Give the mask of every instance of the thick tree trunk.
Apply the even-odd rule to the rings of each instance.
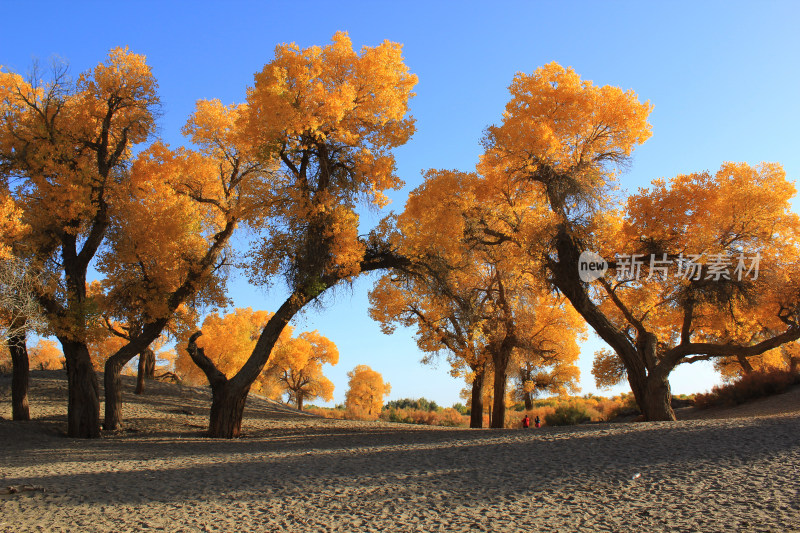
[[[121,374],[122,369],[128,361],[123,357],[116,357],[117,353],[106,361],[104,369],[105,405],[104,421],[103,428],[106,430],[111,431],[120,429],[122,424],[122,397]]]
[[[507,377],[507,357],[501,356],[495,360],[493,404],[491,428],[504,428],[506,406],[505,402]]]
[[[230,380],[220,383],[212,384],[212,402],[208,436],[216,438],[236,438],[240,436],[244,409],[249,389],[239,390],[231,386]]]
[[[139,360],[137,376],[137,383],[135,391],[135,394],[143,394],[145,387],[145,379],[154,380],[155,366],[155,355],[153,350],[148,347],[139,354]]]
[[[483,428],[483,413],[484,409],[483,402],[483,392],[485,376],[481,368],[480,371],[475,373],[472,385],[470,423],[470,428]]]
[[[12,361],[12,419],[16,421],[26,421],[30,420],[28,397],[29,381],[29,359],[26,346],[26,337],[25,332],[10,336],[8,340],[10,346],[8,346]]]
[[[628,378],[635,397],[643,416],[646,421],[672,421],[676,420],[675,414],[671,406],[671,390],[669,382],[666,376],[660,376],[657,374],[653,374],[646,376],[633,377],[629,374]]]
[[[297,402],[296,401],[297,407],[297,409],[301,411],[303,410],[303,402],[304,398],[303,395],[299,394],[296,396]]]
[[[533,409],[533,403],[532,394],[529,392],[524,392],[523,394],[524,404],[526,411],[529,411]]]
[[[79,341],[61,340],[65,355],[68,380],[68,425],[67,436],[75,438],[96,438],[100,437],[99,388],[97,378],[93,368],[86,344]]]

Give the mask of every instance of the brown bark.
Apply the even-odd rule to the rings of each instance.
[[[632,375],[629,373],[628,380],[638,405],[646,421],[672,421],[676,420],[675,414],[671,406],[671,390],[669,382],[666,375],[660,376],[656,373],[643,376]]]
[[[506,405],[505,400],[506,396],[507,376],[507,368],[511,352],[511,346],[504,346],[508,343],[504,343],[504,345],[493,357],[494,367],[494,382],[493,405],[490,428],[504,428]]]
[[[121,371],[127,361],[112,356],[106,362],[104,368],[105,410],[103,428],[109,431],[117,430],[121,428],[122,416],[122,400]]]
[[[303,405],[304,397],[303,395],[298,393],[296,396],[296,399],[297,409],[301,411],[303,410]]]
[[[99,389],[97,377],[94,371],[86,344],[82,342],[59,338],[64,350],[68,380],[68,425],[67,436],[75,438],[98,438],[100,434],[99,399]]]
[[[483,413],[484,409],[483,402],[483,391],[485,378],[484,369],[481,368],[476,371],[472,386],[470,422],[470,428],[483,428]]]
[[[149,346],[140,352],[137,376],[137,383],[135,391],[135,394],[143,394],[145,387],[145,379],[151,380],[154,379],[155,369],[155,353]]]
[[[753,373],[754,370],[748,358],[740,354],[737,357],[737,361],[740,365],[745,375]]]
[[[243,390],[234,387],[229,380],[220,383],[212,384],[212,403],[208,433],[209,437],[226,438],[236,438],[240,437],[244,409],[250,387]]]
[[[520,383],[523,388],[522,393],[523,400],[526,412],[533,409],[533,396],[531,392],[524,389],[526,383],[532,381],[532,370],[529,364],[527,363],[522,367],[520,369]]]
[[[12,335],[8,340],[8,346],[12,362],[12,420],[19,421],[26,421],[30,420],[30,416],[28,399],[29,379],[29,359],[26,346],[26,334],[23,332]]]
[[[196,339],[203,334],[199,330],[190,337],[187,350],[192,359],[205,374],[212,388],[212,404],[208,434],[212,438],[235,438],[239,436],[245,403],[252,383],[257,379],[267,362],[274,346],[283,330],[289,322],[304,306],[340,280],[332,275],[313,280],[309,287],[303,287],[294,291],[269,320],[261,332],[251,355],[241,368],[232,378],[228,379],[205,354],[203,349],[196,346]],[[407,260],[384,250],[368,251],[361,265],[361,272],[396,267]]]

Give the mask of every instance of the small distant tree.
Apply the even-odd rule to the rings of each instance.
[[[384,397],[390,393],[390,383],[385,383],[380,373],[376,372],[366,365],[358,365],[352,371],[348,372],[349,382],[349,388],[346,394],[345,406],[349,414],[355,418],[374,419],[378,417],[382,408]]]
[[[55,370],[64,368],[65,360],[63,353],[58,348],[55,341],[42,339],[34,346],[28,350],[30,361],[30,368],[36,370]]]
[[[273,360],[270,364],[270,372],[276,379],[280,388],[289,394],[289,400],[296,404],[297,409],[302,410],[305,400],[323,399],[325,401],[332,401],[334,386],[332,382],[322,374],[322,365],[327,363],[333,365],[338,363],[339,356],[338,351],[334,343],[316,331],[301,333],[298,337],[288,340],[274,350]]]

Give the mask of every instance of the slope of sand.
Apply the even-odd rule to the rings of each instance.
[[[256,398],[248,403],[243,438],[231,442],[203,438],[210,396],[204,390],[154,383],[143,398],[132,395],[133,381],[126,381],[126,430],[90,441],[65,438],[65,383],[58,373],[35,373],[31,394],[32,423],[9,422],[8,377],[0,379],[0,487],[28,485],[45,489],[0,495],[0,531],[473,531],[800,531],[800,389],[767,400],[743,418],[704,412],[708,418],[666,423],[628,424],[596,424],[567,429],[495,430],[435,429],[392,424],[337,421],[308,416]]]

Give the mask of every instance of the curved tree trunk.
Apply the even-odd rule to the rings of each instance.
[[[16,421],[26,421],[30,420],[28,397],[29,381],[29,359],[26,346],[26,334],[23,332],[10,336],[8,340],[9,344],[8,346],[12,361],[12,419]]]
[[[484,409],[483,402],[483,394],[485,375],[482,368],[475,371],[475,376],[472,385],[470,423],[470,428],[483,428],[483,413]]]
[[[68,380],[68,427],[67,436],[77,438],[98,438],[100,434],[99,395],[99,387],[86,344],[82,342],[60,339],[64,350]]]
[[[145,387],[145,379],[151,380],[154,379],[155,369],[155,352],[149,347],[139,353],[139,360],[137,376],[137,383],[135,391],[135,394],[143,394]]]

